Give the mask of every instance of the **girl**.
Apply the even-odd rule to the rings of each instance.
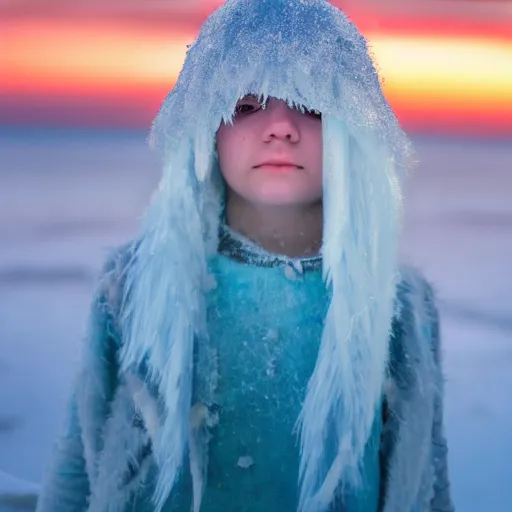
[[[57,445],[38,506],[40,512],[92,511],[297,511],[403,512],[451,510],[442,423],[442,379],[437,318],[432,291],[417,271],[396,266],[403,175],[412,160],[409,144],[384,97],[364,39],[342,13],[324,0],[229,0],[208,19],[188,54],[178,81],[153,124],[152,141],[164,151],[164,174],[137,239],[114,254],[107,264],[94,301],[82,369],[72,397],[66,429]]]

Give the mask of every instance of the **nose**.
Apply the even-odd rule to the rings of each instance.
[[[271,98],[266,108],[268,121],[265,127],[263,134],[264,142],[270,142],[274,140],[278,140],[286,142],[297,143],[300,139],[300,133],[294,118],[294,113],[284,101]]]

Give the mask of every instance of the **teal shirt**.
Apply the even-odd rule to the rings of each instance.
[[[306,392],[307,384],[315,366],[328,304],[328,296],[322,276],[320,258],[292,262],[279,258],[272,259],[259,253],[248,254],[246,247],[241,261],[237,261],[237,253],[219,254],[209,264],[217,286],[207,295],[208,313],[209,351],[214,350],[217,356],[216,372],[218,379],[214,399],[218,422],[211,432],[207,481],[200,512],[277,512],[297,510],[298,493],[299,443],[295,427]],[[377,410],[375,426],[365,457],[365,484],[362,492],[346,494],[331,510],[353,512],[376,512],[378,508],[380,481],[379,446],[382,423],[381,413]],[[208,372],[199,364],[196,368],[194,402],[207,401],[203,395],[208,387]],[[180,498],[175,500],[173,510],[187,510],[191,503],[190,478],[186,477],[188,484],[181,487]]]
[[[208,478],[202,509],[206,512],[229,510],[244,512],[297,509],[297,484],[299,457],[298,440],[293,428],[299,415],[309,378],[313,371],[318,351],[326,308],[326,293],[320,269],[304,273],[301,278],[290,266],[287,270],[278,267],[268,268],[246,265],[221,255],[212,262],[212,269],[218,285],[209,297],[208,320],[212,345],[217,349],[219,381],[217,391],[219,410],[219,424],[212,432]]]

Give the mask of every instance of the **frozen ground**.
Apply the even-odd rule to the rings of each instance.
[[[54,438],[59,430],[72,376],[76,368],[93,282],[107,249],[131,237],[159,173],[156,160],[144,145],[144,134],[36,132],[13,133],[0,132],[0,494],[10,503],[9,510],[30,510]],[[512,430],[512,217],[512,142],[441,140],[416,139],[421,165],[409,181],[403,256],[419,265],[436,285],[441,301],[447,381],[445,410],[454,498],[459,512],[508,512],[512,510],[512,450],[508,436]]]

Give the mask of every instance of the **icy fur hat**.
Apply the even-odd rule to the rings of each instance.
[[[230,122],[238,99],[249,93],[275,98],[322,113],[324,164],[324,207],[323,274],[331,297],[318,358],[297,423],[301,449],[299,511],[308,512],[325,511],[341,486],[360,487],[363,453],[382,394],[388,356],[388,342],[394,306],[397,246],[401,211],[401,179],[410,159],[409,144],[384,97],[364,38],[342,12],[324,0],[229,0],[208,18],[190,49],[178,80],[154,122],[151,139],[164,153],[164,175],[148,211],[127,276],[124,305],[122,365],[127,370],[146,360],[152,382],[157,386],[162,405],[161,426],[152,446],[159,473],[154,499],[158,511],[175,484],[189,445],[194,343],[208,337],[204,294],[208,285],[207,258],[216,251],[221,198],[218,189],[219,173],[215,149],[215,136],[221,122]],[[192,465],[194,485],[194,510],[199,510],[208,458],[197,456]],[[335,438],[335,453],[326,449],[325,439]]]

